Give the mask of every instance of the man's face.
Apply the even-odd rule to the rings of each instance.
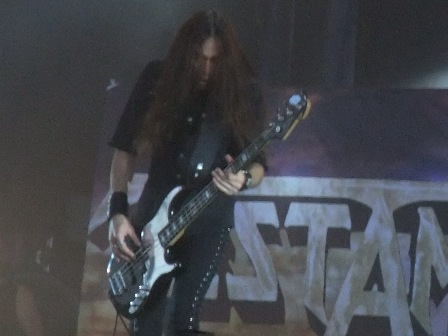
[[[210,86],[214,76],[216,69],[218,60],[221,53],[222,46],[220,40],[214,37],[208,37],[204,42],[202,46],[201,52],[197,63],[198,77],[198,85],[199,89],[203,90]]]

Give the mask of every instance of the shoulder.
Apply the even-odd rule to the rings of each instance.
[[[138,85],[145,86],[145,87],[154,85],[154,84],[160,76],[162,64],[162,61],[158,60],[153,60],[146,64],[146,65],[141,72],[138,79],[137,84]]]
[[[128,106],[130,102],[137,102],[139,106],[146,108],[147,101],[149,98],[148,91],[151,92],[155,86],[161,70],[161,66],[162,62],[158,60],[153,60],[146,64],[146,65],[140,73],[137,80],[134,85],[133,91],[128,101]]]
[[[161,60],[151,60],[144,68],[140,76],[142,77],[153,78],[157,78],[161,72],[162,62]]]

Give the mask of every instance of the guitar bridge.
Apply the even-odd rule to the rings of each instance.
[[[117,271],[110,277],[109,278],[109,282],[110,288],[112,291],[113,295],[122,295],[126,288],[126,283],[123,276],[121,271]]]

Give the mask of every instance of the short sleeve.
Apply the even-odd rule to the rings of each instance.
[[[136,154],[136,149],[134,143],[134,141],[139,131],[146,113],[150,106],[153,97],[152,92],[154,90],[156,81],[159,75],[161,66],[161,61],[150,61],[142,72],[139,77],[126,104],[125,108],[120,118],[117,126],[108,144],[117,149],[131,153]]]

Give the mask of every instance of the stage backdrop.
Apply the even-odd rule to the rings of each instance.
[[[275,140],[266,147],[269,168],[266,178],[258,188],[247,190],[234,199],[234,229],[231,233],[231,242],[226,257],[208,292],[203,312],[202,328],[224,335],[270,336],[325,335],[332,336],[341,335],[448,335],[448,298],[448,251],[446,237],[448,230],[448,92],[444,90],[389,90],[383,91],[309,92],[313,107],[310,114],[285,141]],[[78,331],[78,335],[112,335],[117,318],[107,295],[106,267],[110,251],[107,246],[106,203],[108,192],[108,172],[112,151],[106,145],[123,107],[123,88],[111,86],[109,91],[90,222]],[[275,117],[275,109],[295,88],[266,88],[265,95],[268,108],[266,123]],[[130,202],[136,202],[146,178],[146,163],[143,159],[130,186]],[[118,319],[117,335],[127,335],[122,323]]]

